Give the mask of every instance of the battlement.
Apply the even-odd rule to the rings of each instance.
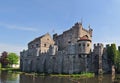
[[[75,22],[75,26],[79,25],[83,25],[82,24],[81,22],[77,22],[76,24]]]
[[[101,43],[96,43],[98,44],[94,44],[94,48],[99,47],[103,47],[105,46]]]

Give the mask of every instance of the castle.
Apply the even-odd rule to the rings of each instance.
[[[36,38],[32,41],[28,43],[28,50],[22,50],[24,51],[20,53],[20,65],[21,71],[27,72],[31,72],[48,73],[65,73],[70,74],[74,73],[87,72],[92,72],[99,73],[103,72],[106,73],[110,71],[111,71],[111,65],[109,65],[107,58],[105,49],[102,43],[94,44],[93,52],[92,49],[92,34],[93,30],[89,27],[88,26],[89,30],[85,30],[87,29],[83,28],[82,23],[77,23],[68,30],[59,35],[54,33],[53,38],[52,38],[49,33],[46,34],[40,37]]]

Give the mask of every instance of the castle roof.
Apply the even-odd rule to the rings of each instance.
[[[90,41],[91,43],[91,41],[88,37],[87,35],[82,36],[84,37],[79,37],[81,38],[77,41]]]

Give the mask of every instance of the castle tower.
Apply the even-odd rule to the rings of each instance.
[[[84,59],[84,65],[85,63],[84,68],[84,70],[82,71],[87,72],[88,70],[88,64],[87,57],[90,55],[91,51],[91,46],[92,42],[91,41],[86,34],[85,36],[81,37],[80,40],[77,41],[77,52],[80,57]]]
[[[86,54],[88,55],[89,53],[90,55],[91,49],[92,41],[89,39],[87,35],[86,35],[82,37],[81,36],[80,40],[77,41],[78,47],[78,54],[84,54],[82,55]]]
[[[94,60],[94,68],[93,68],[95,72],[99,73],[97,74],[102,74],[103,68],[102,67],[102,63],[103,49],[104,48],[103,44],[100,43],[96,44],[98,45],[94,44],[94,48],[93,53],[95,62]]]
[[[82,23],[79,23],[77,22],[74,27],[77,28],[77,37],[79,40],[82,34],[82,30],[83,26],[82,28]]]

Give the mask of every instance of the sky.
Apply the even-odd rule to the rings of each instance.
[[[18,54],[19,56],[19,52],[23,50],[23,49],[27,49],[27,46],[28,42],[29,42],[35,38],[40,36],[48,32],[52,35],[52,34],[56,33],[60,34],[64,31],[67,30],[73,26],[76,22],[81,22],[82,20],[83,28],[88,29],[89,24],[93,30],[93,43],[101,43],[106,44],[115,43],[120,46],[120,0],[0,0],[0,52],[6,51],[9,52],[14,52]]]

